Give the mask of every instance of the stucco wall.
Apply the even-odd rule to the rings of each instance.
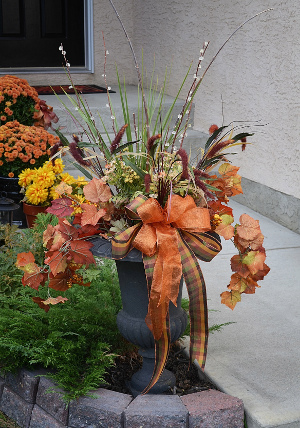
[[[263,10],[272,7],[273,11],[264,14],[244,26],[231,40],[220,54],[210,69],[196,97],[195,128],[205,132],[212,123],[222,124],[222,98],[224,121],[225,125],[232,121],[252,121],[250,128],[255,131],[254,144],[247,147],[247,151],[233,159],[233,163],[241,165],[240,173],[245,177],[300,199],[299,183],[300,179],[299,166],[300,157],[299,132],[300,127],[299,114],[299,67],[300,63],[299,40],[300,11],[297,0],[282,1],[278,0],[229,0],[202,2],[191,0],[183,2],[176,0],[154,1],[138,2],[139,7],[134,9],[134,40],[139,48],[143,43],[144,55],[149,63],[155,51],[158,74],[162,77],[166,66],[173,60],[173,76],[170,82],[169,93],[175,94],[176,89],[190,61],[198,58],[198,53],[204,41],[211,41],[203,64],[204,68],[230,34],[246,19]]]

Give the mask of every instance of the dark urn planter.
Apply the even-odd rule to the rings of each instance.
[[[13,212],[13,224],[14,224],[21,228],[26,228],[27,226],[25,214],[24,215],[21,201],[24,196],[20,192],[21,188],[18,183],[19,179],[16,177],[11,178],[9,177],[0,177],[0,192],[6,192],[7,198],[12,199],[16,204],[20,204],[20,208]]]
[[[142,258],[142,253],[134,248],[125,258],[116,262],[120,286],[123,308],[119,313],[117,317],[117,322],[118,328],[123,337],[135,345],[139,346],[139,353],[143,359],[143,364],[141,369],[133,375],[128,384],[129,389],[134,397],[142,393],[149,383],[154,369],[155,359],[155,347],[153,335],[146,324],[145,320],[148,310],[148,294],[146,278]],[[181,280],[179,295],[177,301],[177,307],[171,303],[169,308],[170,320],[171,342],[175,342],[183,333],[187,325],[187,314],[181,307],[181,300],[183,280]],[[175,377],[173,373],[165,369],[161,375],[159,380],[149,391],[150,394],[160,394],[175,386]],[[102,257],[111,258],[111,243],[101,238],[94,238],[90,241],[95,245],[91,250],[94,255]]]

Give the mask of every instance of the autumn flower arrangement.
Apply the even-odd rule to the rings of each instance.
[[[144,112],[141,122],[128,112],[126,93],[119,83],[119,88],[125,123],[119,128],[114,116],[108,90],[108,105],[112,113],[112,127],[114,138],[107,132],[108,145],[104,140],[85,102],[77,91],[69,75],[77,96],[69,99],[73,106],[67,110],[73,115],[74,108],[79,112],[81,120],[74,118],[82,129],[83,142],[76,135],[70,144],[59,131],[60,141],[53,148],[52,152],[57,154],[67,150],[72,154],[79,168],[91,180],[83,189],[84,195],[93,205],[81,204],[82,212],[74,216],[71,201],[66,193],[60,198],[55,200],[48,211],[59,216],[58,226],[49,226],[44,234],[45,264],[38,267],[31,253],[19,254],[17,265],[24,270],[23,284],[36,289],[43,284],[62,292],[71,285],[75,267],[96,263],[90,250],[93,245],[87,238],[98,234],[111,241],[113,259],[124,258],[134,247],[142,252],[145,271],[149,289],[149,306],[146,322],[153,333],[156,349],[156,364],[152,379],[144,392],[148,391],[157,381],[164,367],[169,347],[169,302],[176,303],[180,280],[183,274],[189,295],[189,305],[191,328],[191,360],[197,359],[203,369],[205,364],[208,337],[207,308],[205,285],[198,260],[209,261],[221,251],[220,235],[233,242],[239,253],[231,259],[232,275],[227,291],[221,294],[221,301],[232,309],[241,299],[241,294],[253,294],[269,270],[265,263],[266,255],[263,245],[263,237],[258,222],[246,214],[240,216],[239,223],[234,224],[232,209],[228,206],[229,198],[242,192],[239,168],[232,165],[228,157],[231,149],[240,146],[244,149],[252,133],[239,131],[239,125],[211,126],[205,147],[199,150],[199,154],[189,155],[182,145],[188,130],[193,99],[207,71],[215,59],[216,54],[201,75],[201,66],[209,44],[204,42],[194,75],[180,113],[172,123],[173,105],[164,116],[162,110],[164,90],[160,92],[158,103],[152,104],[153,98],[146,100],[142,77],[134,54]],[[55,299],[50,297],[46,300],[39,299],[37,303],[47,311],[50,305],[66,300],[62,296]],[[68,72],[69,66],[65,52],[61,46]],[[160,106],[157,116],[152,115],[156,105]],[[121,21],[126,36],[133,52],[133,47]],[[191,74],[189,69],[186,78]]]
[[[58,158],[52,161],[46,161],[41,167],[32,169],[27,168],[19,174],[19,180],[18,184],[22,187],[21,192],[25,195],[23,201],[31,205],[42,206],[46,207],[50,206],[52,201],[59,198],[66,192],[72,199],[73,210],[72,215],[81,212],[80,204],[86,202],[83,192],[83,187],[88,181],[83,177],[79,177],[76,179],[67,172],[63,172],[65,167],[61,158]]]

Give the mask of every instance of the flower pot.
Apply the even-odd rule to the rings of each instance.
[[[7,198],[12,199],[16,204],[20,204],[20,208],[13,212],[13,224],[14,224],[21,228],[26,228],[27,226],[25,214],[24,214],[21,201],[23,199],[23,195],[20,192],[21,188],[18,183],[19,180],[17,176],[12,178],[8,177],[0,177],[0,192],[6,192]]]
[[[23,211],[26,217],[27,226],[28,228],[32,228],[35,221],[36,217],[38,213],[44,213],[47,208],[47,207],[33,205],[23,202]]]
[[[119,313],[117,317],[117,322],[118,328],[124,338],[135,345],[139,346],[139,353],[143,358],[143,364],[141,369],[133,375],[127,386],[134,397],[140,394],[148,385],[154,370],[155,360],[155,347],[153,335],[145,321],[148,310],[148,301],[149,303],[147,283],[142,258],[142,254],[134,248],[126,257],[121,260],[116,261],[121,293],[123,309]],[[169,308],[171,337],[171,342],[175,342],[183,333],[187,324],[187,314],[181,307],[181,298],[183,281],[181,279],[180,289],[177,301],[177,307],[171,303]],[[149,393],[154,394],[160,394],[175,386],[175,376],[169,371],[165,369],[162,373],[157,383],[150,389]],[[101,238],[94,238],[90,241],[95,245],[91,250],[94,255],[102,257],[111,258],[111,244],[107,241]]]

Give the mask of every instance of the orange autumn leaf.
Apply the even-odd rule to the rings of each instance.
[[[237,291],[226,291],[222,293],[221,294],[221,303],[224,304],[233,310],[235,307],[237,303],[241,301],[241,296],[239,292]]]
[[[84,186],[83,191],[86,198],[88,200],[95,203],[100,202],[108,202],[112,196],[110,189],[101,179],[93,178],[88,184]]]
[[[249,247],[251,247],[252,250],[259,250],[263,247],[262,246],[264,239],[264,235],[261,233],[259,233],[254,239],[250,241],[240,238],[241,237],[237,234],[236,234],[234,239],[236,247],[239,249],[243,251]]]
[[[22,270],[25,271],[24,267],[29,264],[32,263],[34,263],[35,259],[33,254],[30,252],[21,252],[23,253],[18,253],[17,257],[16,266],[17,267]]]
[[[56,251],[60,249],[66,241],[63,237],[60,232],[56,231],[55,235],[54,236],[52,241],[51,242],[51,247],[48,249],[51,251]]]
[[[22,283],[24,286],[28,286],[34,289],[38,290],[39,286],[40,285],[44,282],[45,278],[43,274],[40,272],[40,268],[36,265],[36,268],[30,272],[25,272],[22,278]]]
[[[52,244],[54,233],[55,235],[56,227],[50,224],[48,224],[47,229],[44,231],[43,236],[43,246],[50,250]]]
[[[62,181],[59,185],[55,187],[55,192],[59,194],[59,195],[66,194],[72,194],[72,190],[73,191],[72,187],[63,181]]]
[[[254,294],[256,289],[261,287],[257,284],[257,282],[252,279],[250,275],[248,278],[247,276],[247,287],[244,291],[245,294]]]
[[[246,265],[252,275],[254,275],[258,272],[264,269],[264,262],[266,258],[266,256],[264,252],[256,251],[250,251],[243,259],[243,264]]]
[[[225,184],[224,193],[225,191],[226,196],[230,197],[238,194],[243,193],[241,185],[241,176],[237,174],[239,167],[236,167],[228,163],[225,163],[220,166],[219,170],[218,170]]]
[[[245,240],[250,241],[254,240],[261,232],[258,220],[255,220],[247,214],[242,214],[239,219],[240,223],[236,228],[237,233],[241,239]]]
[[[231,277],[231,280],[229,285],[228,286],[229,289],[237,291],[240,293],[251,294],[255,293],[255,287],[259,287],[256,281],[254,281],[250,275],[245,278],[240,276],[238,273],[234,273]]]
[[[233,209],[228,206],[221,203],[222,202],[218,200],[216,201],[209,201],[208,204],[209,208],[215,213],[213,214],[217,214],[221,216],[225,214],[229,215],[233,217]]]
[[[106,214],[106,210],[102,209],[98,210],[96,206],[84,203],[80,205],[82,209],[83,210],[81,220],[81,225],[84,226],[88,224],[95,226],[98,222],[100,218],[101,218]]]
[[[44,305],[50,305],[48,304],[54,305],[60,303],[65,303],[63,302],[68,301],[68,299],[64,297],[60,296],[59,296],[55,298],[51,297],[50,297],[42,303],[44,303]]]
[[[90,248],[94,245],[90,242],[89,242],[82,240],[74,240],[70,242],[70,248],[69,252],[71,256],[74,263],[78,263],[87,265],[92,264],[96,264],[94,257],[90,250]]]
[[[53,275],[56,276],[59,272],[64,272],[67,267],[67,256],[61,252],[59,251],[55,251],[45,259],[45,264],[49,265],[50,268]],[[48,253],[45,254],[48,255]]]
[[[242,257],[239,255],[234,255],[231,259],[231,268],[233,272],[237,272],[238,274],[244,278],[245,278],[250,274],[250,270],[249,270],[247,265],[243,263],[243,257]]]
[[[234,227],[231,225],[234,220],[232,216],[227,214],[223,214],[225,215],[220,216],[222,221],[216,228],[215,230],[219,235],[223,236],[225,240],[227,240],[231,239],[234,235]]]
[[[80,232],[65,219],[59,219],[59,222],[57,226],[56,225],[57,228],[65,239],[68,241],[70,241],[77,238]]]
[[[256,281],[263,280],[265,275],[266,276],[269,272],[270,270],[269,266],[264,263],[263,265],[263,269],[262,269],[258,271],[253,275],[250,276]]]
[[[229,289],[237,291],[242,294],[247,287],[247,281],[248,277],[245,278],[241,276],[237,273],[233,273],[235,274],[232,274],[230,283],[228,286]]]

